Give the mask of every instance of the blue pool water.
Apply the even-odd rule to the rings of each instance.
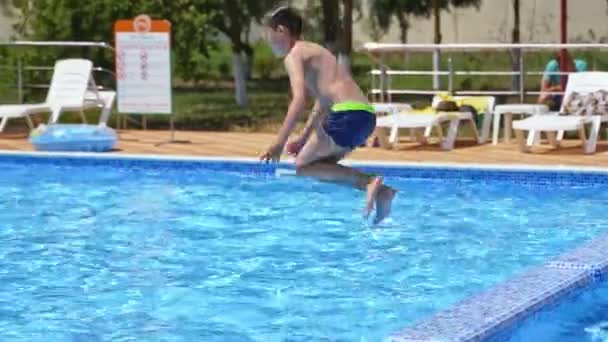
[[[496,341],[544,341],[567,342],[603,342],[608,341],[608,284],[604,282],[577,291],[564,298],[557,303],[527,319],[511,332],[496,338]]]
[[[301,179],[199,169],[176,168],[35,164],[7,159],[1,162],[0,197],[0,340],[23,341],[300,341],[335,340],[378,341],[389,334],[593,237],[601,231],[608,195],[608,185],[570,186],[524,185],[509,181],[472,181],[389,177],[388,182],[400,190],[391,220],[374,227],[362,220],[363,194],[346,188]]]

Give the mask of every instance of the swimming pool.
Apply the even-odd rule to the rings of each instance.
[[[0,317],[0,339],[18,341],[192,340],[223,341],[312,340],[380,340],[393,332],[563,252],[604,231],[602,211],[608,199],[606,174],[505,171],[402,167],[376,168],[389,175],[388,181],[400,190],[391,220],[375,227],[362,220],[363,195],[350,189],[288,177],[276,177],[274,167],[244,162],[202,161],[171,161],[23,156],[5,156],[0,159],[3,175],[0,179],[1,222]]]

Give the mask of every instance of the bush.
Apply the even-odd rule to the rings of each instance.
[[[270,79],[280,71],[281,65],[280,60],[276,58],[272,52],[271,48],[266,44],[260,41],[254,44],[254,57],[253,66],[254,76],[255,76],[261,79]]]

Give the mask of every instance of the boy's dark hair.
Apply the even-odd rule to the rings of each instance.
[[[302,34],[303,21],[302,17],[293,9],[287,6],[281,6],[274,10],[270,15],[267,21],[267,26],[275,30],[280,24],[289,30],[291,35],[298,37]]]

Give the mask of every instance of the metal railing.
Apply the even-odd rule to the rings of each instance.
[[[14,71],[16,76],[16,82],[12,84],[2,83],[6,86],[17,89],[17,97],[16,101],[23,104],[24,98],[24,89],[48,88],[51,83],[30,83],[26,82],[28,72],[39,71],[47,72],[50,74],[53,70],[55,66],[24,65],[22,58],[17,58],[16,65],[0,65],[0,69]],[[44,48],[85,48],[85,47],[102,49],[114,51],[113,45],[103,42],[87,42],[65,41],[14,41],[12,42],[0,42],[0,47],[11,48],[25,48],[29,47]],[[93,71],[97,73],[104,73],[112,76],[112,79],[116,79],[114,71],[109,69],[98,66],[94,66]],[[99,86],[100,90],[107,89],[107,87]]]
[[[456,95],[518,95],[520,102],[524,102],[526,95],[537,95],[542,92],[536,90],[525,90],[525,83],[526,77],[544,75],[544,71],[528,71],[525,65],[525,53],[544,51],[558,51],[563,49],[578,50],[608,51],[608,44],[400,44],[366,43],[361,50],[365,52],[376,62],[377,66],[370,71],[371,81],[371,88],[369,93],[375,102],[390,102],[393,95],[432,95],[442,92],[446,92]],[[445,52],[449,53],[454,52],[478,52],[480,51],[491,51],[518,52],[519,70],[502,71],[456,70],[451,55],[447,60],[447,70],[440,70],[439,63],[440,57]],[[454,88],[454,80],[455,76],[495,76],[499,77],[518,76],[518,88],[513,90],[460,90]],[[386,63],[386,57],[391,54],[404,54],[413,52],[420,53],[432,53],[433,69],[428,71],[401,69],[391,69]],[[405,76],[433,76],[433,89],[396,89],[392,87],[392,78]],[[440,76],[448,76],[447,88],[440,88]],[[547,74],[559,75],[569,74],[564,72],[553,72]],[[554,94],[563,94],[563,92],[550,92]],[[597,63],[592,63],[594,71]]]

